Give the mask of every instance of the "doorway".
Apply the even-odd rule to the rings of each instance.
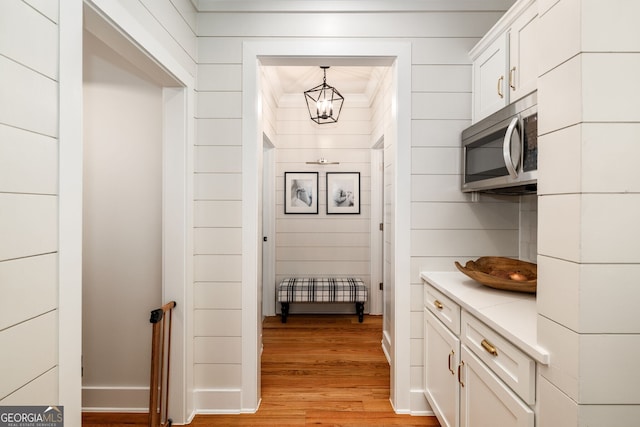
[[[120,8],[109,12],[84,4],[85,74],[84,119],[86,158],[78,160],[85,173],[85,194],[76,195],[86,207],[82,221],[86,233],[80,249],[84,254],[76,262],[84,271],[84,349],[87,354],[84,361],[83,408],[92,410],[147,411],[149,378],[148,341],[139,337],[150,337],[149,311],[165,301],[177,301],[172,328],[171,377],[172,385],[169,411],[176,422],[185,422],[190,411],[184,398],[191,369],[186,363],[190,349],[186,339],[189,319],[185,315],[191,308],[187,285],[191,276],[189,262],[192,254],[188,231],[190,227],[192,191],[187,172],[193,143],[188,125],[193,83],[184,70],[174,67],[166,68],[147,46],[154,40],[141,37],[134,42],[117,22],[127,20]],[[91,340],[97,339],[116,348],[116,353],[99,354]],[[121,341],[122,336],[132,336],[131,342]],[[132,363],[131,354],[143,356]],[[137,234],[144,228],[144,235]]]
[[[263,59],[290,57],[310,58],[319,57],[337,57],[354,61],[364,61],[377,58],[392,63],[393,72],[389,130],[385,135],[393,152],[393,171],[386,185],[391,190],[390,205],[393,210],[390,240],[394,256],[389,260],[390,278],[387,291],[394,296],[389,304],[391,352],[391,400],[397,412],[408,412],[410,408],[410,323],[409,266],[410,171],[410,140],[411,108],[410,81],[411,65],[410,60],[411,44],[402,42],[377,43],[352,41],[337,44],[311,40],[303,44],[283,42],[245,42],[243,50],[243,109],[242,113],[243,159],[242,211],[243,215],[243,332],[242,387],[242,409],[248,412],[257,407],[260,399],[259,379],[260,371],[259,307],[263,303],[258,299],[261,277],[257,275],[260,270],[262,237],[258,220],[262,206],[258,203],[261,190],[260,183],[255,176],[262,162],[262,137],[263,133],[260,109],[261,89],[259,75],[260,64]]]

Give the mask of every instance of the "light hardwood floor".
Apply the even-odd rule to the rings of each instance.
[[[190,426],[397,426],[440,426],[435,418],[394,414],[389,401],[389,367],[381,348],[382,316],[365,316],[364,323],[358,323],[356,315],[291,315],[286,324],[282,324],[279,317],[268,317],[263,324],[262,386],[262,402],[256,414],[224,415],[197,415]],[[83,414],[84,427],[114,427],[146,424],[146,416],[121,414]]]

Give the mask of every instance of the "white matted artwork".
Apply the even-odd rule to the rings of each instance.
[[[360,214],[360,172],[327,172],[326,176],[327,198],[327,214]]]
[[[318,214],[318,172],[284,172],[285,182],[285,187],[284,208],[285,214]]]

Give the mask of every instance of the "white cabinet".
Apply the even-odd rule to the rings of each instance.
[[[425,380],[425,394],[439,420],[442,427],[454,427],[459,426],[459,397],[457,371],[460,361],[460,340],[435,317],[429,310],[425,309],[424,339],[425,345],[424,353],[425,357],[424,366]]]
[[[473,62],[473,86],[474,90],[473,95],[474,117],[479,119],[487,116],[505,106],[508,102],[507,83],[505,77],[505,66],[507,58],[507,39],[506,34],[503,34],[485,49]]]
[[[424,292],[424,394],[443,427],[534,427],[535,385],[535,361],[515,345],[500,335],[429,283],[425,281]]]
[[[509,31],[509,67],[507,80],[509,85],[509,101],[512,102],[537,89],[538,64],[537,25],[537,5],[533,2],[513,23]]]
[[[464,427],[534,427],[534,411],[520,400],[516,394],[511,390],[472,352],[463,345],[461,357],[460,383],[461,387],[460,408],[460,425]]]
[[[537,34],[537,3],[533,0],[518,0],[476,46],[470,51],[470,57],[473,63],[473,121],[476,122],[510,103],[535,90],[537,86],[538,68],[538,50],[536,38]]]

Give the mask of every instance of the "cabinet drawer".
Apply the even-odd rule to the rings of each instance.
[[[430,285],[426,283],[424,290],[424,299],[425,307],[428,309],[456,335],[460,335],[460,306]]]
[[[535,404],[535,362],[523,352],[490,328],[467,312],[462,312],[462,323],[461,340],[475,354],[525,402],[530,405]]]

